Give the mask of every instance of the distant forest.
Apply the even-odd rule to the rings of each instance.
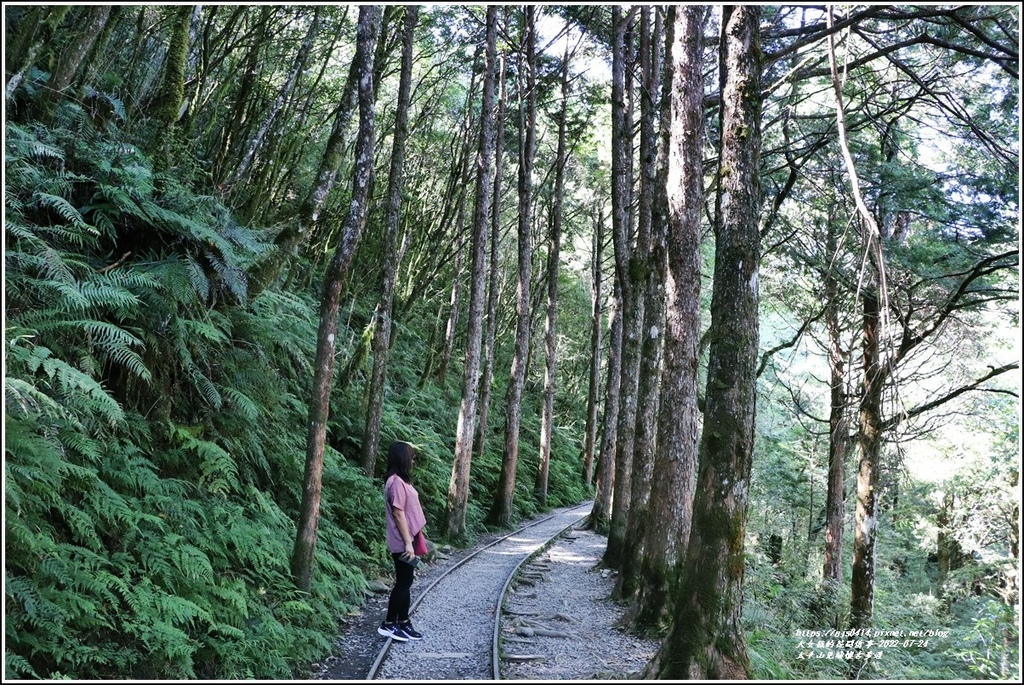
[[[549,509],[594,499],[589,525],[609,540],[601,565],[617,572],[613,598],[626,609],[626,629],[660,637],[663,646],[642,675],[662,679],[1020,679],[1020,171],[1019,8],[1009,5],[185,5],[5,5],[4,416],[5,679],[293,679],[331,652],[341,619],[361,606],[368,581],[387,574],[382,491],[387,444],[405,439],[417,449],[415,479],[433,541],[461,546]]]

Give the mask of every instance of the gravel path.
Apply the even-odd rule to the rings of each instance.
[[[554,535],[580,519],[589,510],[584,505],[556,510],[538,518],[552,517],[548,520],[521,531],[484,550],[432,587],[434,580],[475,552],[505,534],[486,535],[474,548],[457,551],[430,564],[421,564],[412,587],[414,602],[430,588],[424,599],[412,611],[413,624],[426,636],[422,642],[394,643],[377,673],[377,679],[490,679],[494,619],[498,597],[509,575],[521,561],[538,550]],[[336,643],[339,653],[311,666],[311,679],[364,680],[385,640],[375,631],[386,610],[388,594],[384,591],[371,597],[358,615],[344,617],[342,633]]]
[[[615,576],[611,571],[594,568],[604,554],[607,538],[591,531],[574,528],[554,541],[550,547],[522,567],[506,598],[502,616],[501,679],[538,681],[563,680],[636,679],[660,646],[657,640],[637,637],[619,630],[615,625],[624,613],[624,608],[608,599],[615,585]]]
[[[509,576],[524,559],[542,547],[552,536],[579,520],[589,510],[578,507],[554,511],[550,519],[521,531],[482,551],[465,564],[455,569],[432,587],[412,613],[413,625],[425,636],[424,640],[393,644],[377,675],[378,679],[427,680],[491,679],[493,632],[498,600]]]

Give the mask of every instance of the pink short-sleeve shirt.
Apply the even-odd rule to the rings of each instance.
[[[425,525],[425,517],[421,508],[417,491],[411,484],[405,482],[396,473],[389,477],[384,486],[386,525],[386,540],[388,551],[392,553],[399,553],[404,551],[405,545],[394,519],[392,508],[404,511],[410,535],[415,536]]]

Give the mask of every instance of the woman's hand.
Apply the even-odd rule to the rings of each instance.
[[[403,556],[409,561],[415,560],[415,554],[412,541],[411,539],[405,542],[405,548]]]

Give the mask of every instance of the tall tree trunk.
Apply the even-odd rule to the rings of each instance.
[[[632,216],[632,79],[625,79],[631,59],[633,8],[623,17],[620,6],[613,6],[612,13],[614,32],[612,82],[612,208],[615,266],[621,287],[621,312],[623,331],[619,406],[611,519],[606,550],[601,563],[614,569],[620,566],[630,505],[631,473],[636,416],[636,406],[639,369],[639,336],[643,318],[641,270],[631,242]]]
[[[334,348],[341,289],[366,221],[375,145],[372,57],[382,14],[378,6],[360,6],[355,62],[358,66],[359,129],[356,144],[351,201],[341,238],[326,272],[320,311],[312,397],[310,401],[302,501],[297,535],[291,559],[291,571],[298,587],[305,591],[310,589],[314,567],[314,555],[320,506],[323,461],[331,386],[334,374]]]
[[[761,64],[759,37],[760,6],[723,6],[720,50],[721,136],[716,203],[716,243],[706,401],[691,532],[669,634],[655,660],[655,674],[661,679],[740,679],[749,677],[749,661],[741,619],[744,570],[744,544],[754,432],[756,371],[758,356],[758,264],[759,260]]]
[[[252,138],[242,158],[228,182],[231,186],[238,183],[247,173],[253,161],[257,150],[276,119],[278,114],[297,83],[300,75],[305,68],[307,62],[320,25],[320,8],[315,6],[313,10],[314,14],[308,31],[295,57],[292,68],[280,90],[277,97],[271,105]]]
[[[90,50],[88,55],[77,72],[75,81],[78,86],[96,82],[99,69],[103,63],[103,59],[107,56],[111,38],[126,14],[127,7],[115,5],[111,9]]]
[[[554,410],[556,347],[555,343],[562,214],[566,156],[566,129],[569,83],[568,76],[569,50],[567,42],[563,58],[561,88],[562,103],[559,115],[555,168],[556,172],[550,218],[550,229],[547,274],[547,309],[546,313],[544,399],[542,415],[539,460],[534,489],[534,496],[541,508],[547,505],[548,478]]]
[[[498,322],[498,303],[500,284],[500,231],[501,223],[500,200],[502,189],[504,127],[506,106],[505,77],[505,62],[503,57],[499,57],[498,98],[495,139],[495,166],[492,203],[487,314],[487,327],[484,343],[481,394],[476,442],[474,454],[483,455],[488,432],[488,418],[493,384],[495,339]]]
[[[461,309],[460,302],[462,295],[463,251],[465,244],[464,238],[465,234],[466,189],[469,184],[471,171],[469,164],[473,139],[473,119],[471,101],[475,84],[471,83],[467,97],[465,116],[463,122],[461,139],[462,145],[451,179],[451,189],[456,197],[454,222],[456,238],[455,273],[453,278],[449,303],[449,311],[437,375],[439,383],[444,384],[446,379],[458,327],[458,320]]]
[[[532,175],[535,145],[536,87],[536,67],[535,6],[525,6],[523,38],[525,63],[521,63],[519,68],[521,101],[520,110],[520,140],[518,186],[518,267],[517,312],[515,344],[507,394],[505,432],[502,466],[488,521],[496,525],[505,526],[511,521],[519,445],[522,391],[528,367],[532,317],[530,295],[532,255],[531,237],[533,192]]]
[[[152,106],[152,116],[159,126],[169,127],[177,122],[184,93],[184,85],[188,46],[189,29],[192,7],[185,5],[177,7],[174,11],[171,29],[172,33],[162,72],[161,82]]]
[[[13,35],[8,34],[8,39],[5,43],[5,55],[6,61],[5,70],[9,75],[5,87],[5,101],[9,101],[29,70],[33,66],[48,44],[72,7],[68,6],[45,7],[40,6],[27,8],[14,28]]]
[[[457,250],[455,258],[454,272],[449,299],[448,316],[446,320],[445,330],[437,375],[438,382],[443,386],[446,380],[448,369],[453,351],[458,324],[462,294],[462,284],[464,264],[465,206],[465,193],[463,189],[459,195],[455,224],[457,237]]]
[[[702,170],[702,142],[704,135],[704,87],[701,69],[705,10],[694,6],[670,9],[666,40],[671,79],[664,84],[662,135],[666,159],[662,172],[667,196],[665,200],[668,228],[668,269],[665,280],[666,306],[664,365],[658,428],[659,438],[655,454],[648,517],[659,524],[646,527],[638,593],[630,612],[635,626],[655,626],[672,615],[675,581],[690,533],[698,454],[699,414],[697,389],[699,357],[701,265],[701,218],[704,202]]]
[[[242,74],[234,91],[234,100],[229,121],[221,124],[221,134],[217,143],[213,163],[212,175],[217,184],[221,185],[228,176],[228,169],[234,156],[236,138],[242,135],[244,122],[249,108],[249,99],[257,80],[261,41],[253,41],[244,59],[239,59]],[[270,6],[263,6],[264,15],[269,14]]]
[[[826,493],[826,513],[822,593],[830,614],[834,611],[838,590],[841,584],[842,554],[842,538],[845,519],[845,476],[846,454],[849,445],[846,400],[846,353],[843,346],[840,319],[839,285],[834,272],[827,270],[823,273],[826,304],[825,320],[829,343],[830,399],[828,459],[828,475]],[[830,219],[827,231],[827,255],[831,260],[837,252],[837,229]],[[833,625],[838,629],[842,626]]]
[[[642,78],[640,134],[641,182],[639,200],[639,216],[636,255],[643,274],[644,320],[638,377],[636,422],[632,462],[630,506],[623,544],[621,564],[613,597],[620,599],[631,597],[636,590],[642,557],[644,531],[647,527],[650,486],[656,442],[664,317],[665,230],[667,221],[664,194],[660,192],[658,218],[655,219],[655,195],[664,188],[665,178],[659,180],[657,171],[658,149],[656,99],[660,89],[660,61],[662,22],[658,12],[652,28],[651,8],[644,6],[641,10],[640,57]]]
[[[77,29],[70,45],[62,50],[47,85],[52,97],[57,97],[74,82],[75,77],[90,51],[94,43],[106,24],[111,11],[111,5],[98,5],[87,8],[83,8],[84,14],[79,20]]]
[[[433,366],[435,362],[436,354],[436,342],[441,319],[444,309],[444,302],[438,304],[438,310],[426,344],[426,348],[427,358],[416,389],[421,391],[425,388],[433,373]]]
[[[469,494],[469,482],[479,377],[484,303],[485,253],[488,222],[491,203],[491,162],[494,152],[494,114],[493,110],[495,75],[497,7],[491,4],[487,9],[483,91],[482,98],[479,145],[476,161],[476,191],[473,217],[471,282],[466,351],[463,378],[462,400],[458,419],[453,464],[446,505],[447,531],[450,537],[462,537],[466,529],[466,511]]]
[[[610,315],[610,334],[601,444],[599,449],[594,504],[588,520],[588,527],[599,532],[607,532],[611,517],[612,500],[616,466],[615,461],[619,407],[619,384],[621,376],[621,369],[623,328],[621,313],[621,291],[617,275],[613,282],[612,311]]]
[[[603,320],[602,309],[602,287],[603,283],[602,270],[604,233],[603,228],[604,221],[603,208],[599,206],[596,211],[593,232],[591,262],[591,353],[588,378],[587,407],[587,416],[583,452],[583,476],[585,484],[589,487],[593,482],[594,462],[598,420]]]
[[[877,291],[870,287],[863,293],[862,370],[862,392],[859,411],[858,451],[859,457],[854,527],[850,627],[854,629],[867,628],[872,624],[875,573],[875,549],[878,521],[878,508],[879,462],[881,439],[881,408],[883,384],[879,342],[880,305]]]
[[[295,220],[287,223],[275,239],[275,250],[256,267],[250,279],[252,291],[258,292],[276,279],[281,269],[292,254],[315,230],[321,212],[334,185],[343,157],[348,128],[357,98],[358,66],[353,58],[339,104],[336,110],[331,131],[312,184],[301,205]]]
[[[396,276],[407,242],[399,248],[397,241],[401,216],[401,202],[404,183],[404,168],[412,74],[414,35],[418,17],[418,5],[406,5],[402,43],[402,58],[392,152],[388,179],[387,204],[384,222],[384,253],[382,261],[382,285],[373,342],[373,367],[369,384],[369,395],[364,433],[361,450],[361,464],[365,474],[372,478],[375,470],[380,434],[380,427],[391,335]]]

